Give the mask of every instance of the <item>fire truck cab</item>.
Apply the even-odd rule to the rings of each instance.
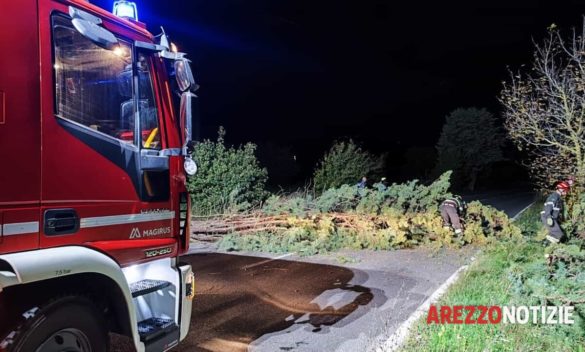
[[[0,40],[3,50],[0,63],[0,351],[21,352],[78,351],[108,351],[110,332],[130,337],[137,351],[167,351],[184,339],[189,329],[194,282],[190,265],[180,262],[180,255],[188,252],[190,206],[186,186],[187,178],[195,173],[196,167],[190,155],[197,86],[185,55],[174,50],[166,35],[153,36],[136,17],[136,5],[127,1],[115,1],[114,14],[81,0],[19,0],[3,2],[0,14]]]

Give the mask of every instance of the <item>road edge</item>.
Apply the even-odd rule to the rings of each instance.
[[[456,282],[461,274],[466,271],[473,262],[479,253],[479,250],[471,259],[470,263],[461,267],[456,271],[436,290],[412,313],[406,321],[404,321],[392,335],[380,344],[371,345],[367,351],[384,352],[394,352],[400,349],[404,343],[414,325],[430,307],[430,305],[439,300],[446,292],[451,285]],[[527,206],[521,210],[510,219],[513,223],[519,216],[537,202],[533,201]]]
[[[479,252],[477,252],[471,259],[469,264],[461,266],[414,311],[398,328],[393,334],[380,344],[376,343],[368,348],[368,351],[383,352],[393,352],[398,350],[404,343],[414,325],[430,307],[434,303],[440,299],[446,292],[451,285],[457,281],[461,274],[465,272],[474,261]]]

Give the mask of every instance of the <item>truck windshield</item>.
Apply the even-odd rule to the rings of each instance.
[[[132,75],[132,46],[119,38],[119,46],[112,50],[107,50],[99,47],[76,31],[68,18],[58,15],[53,15],[53,24],[55,91],[55,106],[57,116],[87,127],[129,144],[135,144],[135,133],[134,94]],[[142,147],[156,149],[160,148],[157,110],[154,97],[148,57],[139,53],[137,57],[137,70],[139,78],[138,101],[141,123],[141,135]]]

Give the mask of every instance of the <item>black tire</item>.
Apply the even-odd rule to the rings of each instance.
[[[109,348],[109,340],[103,317],[88,298],[78,296],[66,296],[55,300],[40,308],[34,308],[24,313],[25,321],[16,329],[11,332],[0,344],[0,351],[15,352],[107,352]]]

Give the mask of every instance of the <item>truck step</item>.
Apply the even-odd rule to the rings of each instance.
[[[172,331],[178,328],[173,319],[159,318],[154,317],[142,321],[138,323],[138,330],[140,337],[142,341],[150,341],[167,334]]]
[[[155,292],[166,287],[170,285],[170,282],[159,280],[154,280],[146,279],[130,284],[130,289],[132,293],[132,297],[134,298],[145,295],[149,293]]]

